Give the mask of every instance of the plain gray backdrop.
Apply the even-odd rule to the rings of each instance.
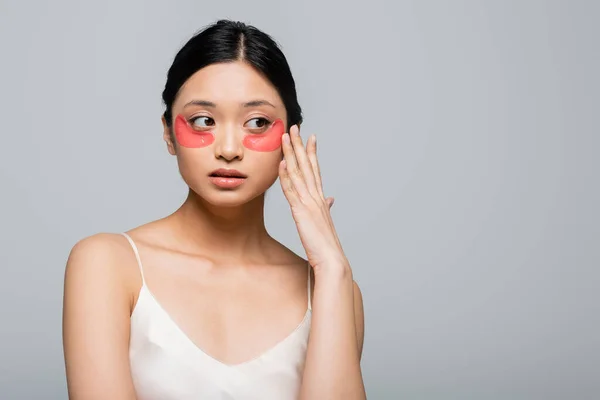
[[[303,134],[317,133],[326,195],[335,197],[334,220],[364,296],[366,323],[363,368],[369,399],[600,399],[600,190],[599,186],[600,111],[600,2],[594,1],[295,1],[9,1],[0,1],[0,112],[2,124],[0,254],[0,399],[67,399],[61,339],[63,269],[70,249],[81,238],[99,232],[120,232],[170,213],[183,201],[187,190],[161,137],[161,94],[167,70],[177,50],[197,30],[221,17],[243,20],[271,34],[281,44],[294,74],[305,119]],[[267,224],[271,234],[304,256],[287,204],[277,182],[267,196]]]

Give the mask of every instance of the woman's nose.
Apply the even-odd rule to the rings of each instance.
[[[242,133],[237,127],[229,126],[223,126],[215,132],[215,145],[214,149],[216,158],[222,158],[229,161],[236,159],[236,158],[240,160],[243,158]]]

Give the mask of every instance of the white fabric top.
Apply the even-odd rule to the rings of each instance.
[[[145,282],[142,265],[137,247],[129,235],[121,233],[127,238],[135,253],[142,277],[142,285],[136,305],[131,316],[131,326],[129,356],[132,376],[138,400],[196,400],[201,399],[230,400],[290,400],[298,398],[304,365],[312,314],[310,295],[310,264],[308,268],[308,308],[303,319],[294,331],[281,341],[260,355],[248,361],[232,365],[225,364],[208,355],[195,345],[191,340],[176,324],[153,296]]]

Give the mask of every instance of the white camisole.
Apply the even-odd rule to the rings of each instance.
[[[135,254],[142,278],[142,284],[137,302],[131,316],[131,323],[129,353],[131,372],[138,400],[195,400],[204,399],[227,400],[290,400],[298,398],[304,365],[312,315],[311,302],[310,265],[308,265],[308,307],[303,319],[293,332],[269,349],[253,359],[234,365],[222,363],[204,352],[180,329],[154,297],[146,285],[141,261],[137,247],[129,235],[122,233],[130,243]]]

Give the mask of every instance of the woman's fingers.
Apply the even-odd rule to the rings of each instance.
[[[295,152],[292,145],[289,133],[284,133],[282,139],[282,147],[284,156],[286,172],[287,172],[287,177],[293,186],[294,189],[300,199],[305,198],[310,195],[307,188],[306,183],[297,163]]]
[[[314,134],[310,136],[305,147],[299,134],[298,127],[295,125],[290,128],[290,132],[283,135],[282,140],[282,147],[284,156],[284,160],[280,165],[280,180],[287,199],[291,202],[304,202],[310,198],[317,201],[324,201],[330,209],[335,199],[324,197],[320,169],[316,152],[316,138]]]
[[[287,168],[287,164],[286,160],[282,160],[279,165],[279,179],[284,195],[290,204],[291,205],[295,205],[299,203],[298,194],[296,191]]]
[[[299,133],[299,127],[295,125],[290,128],[290,136],[298,168],[304,178],[305,183],[308,191],[315,200],[320,198],[320,194],[316,186],[314,174],[312,166],[307,154],[307,150],[304,145],[301,137]]]
[[[318,162],[317,156],[316,143],[316,137],[313,133],[309,138],[307,142],[307,154],[313,171],[313,175],[315,180],[315,185],[320,196],[324,198],[320,169]]]

